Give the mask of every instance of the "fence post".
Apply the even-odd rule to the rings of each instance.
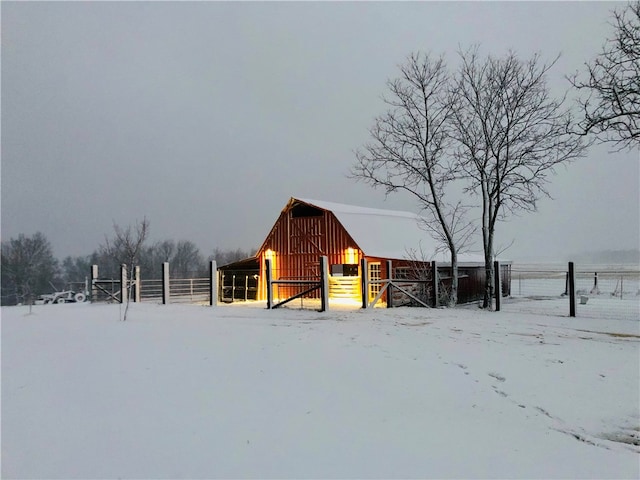
[[[366,258],[362,258],[360,263],[361,273],[361,288],[362,304],[362,308],[365,309],[368,307],[368,292],[369,288],[368,271],[368,266]]]
[[[231,293],[232,299],[235,299],[235,282],[236,276],[234,273],[232,276],[232,288]]]
[[[210,289],[209,293],[210,297],[209,306],[216,306],[217,304],[218,293],[217,278],[218,278],[217,265],[215,260],[211,260],[209,265]]]
[[[328,294],[329,290],[328,273],[328,256],[320,256],[319,260],[320,260],[321,286],[321,310],[319,311],[325,312],[328,308]]]
[[[220,295],[220,300],[224,302],[226,301],[225,292],[225,274],[222,270],[219,274]],[[231,302],[233,302],[233,299],[231,299]]]
[[[438,268],[436,260],[431,262],[432,276],[433,290],[434,294],[433,303],[433,307],[435,308],[439,307],[439,287]]]
[[[393,306],[393,286],[391,282],[393,280],[392,271],[392,261],[388,259],[386,263],[389,282],[387,289],[387,308],[392,308]]]
[[[96,302],[98,298],[98,290],[96,286],[96,282],[98,279],[98,265],[92,265],[91,268],[91,302]]]
[[[120,303],[126,303],[128,298],[127,283],[127,275],[126,264],[122,264],[120,274],[120,291],[121,289]]]
[[[273,292],[271,264],[271,260],[267,258],[265,261],[265,274],[266,278],[267,296],[267,309],[272,309],[273,301]]]
[[[170,285],[169,266],[169,262],[163,262],[162,267],[162,304],[164,305],[169,304],[170,296]]]
[[[140,266],[136,266],[134,270],[134,302],[139,303],[141,302],[141,283]]]
[[[569,288],[569,295],[570,317],[576,317],[576,302],[575,279],[575,275],[574,262],[568,262]]]
[[[596,271],[594,274],[594,285],[590,292],[592,294],[600,294],[600,292],[598,286],[598,274]]]
[[[495,311],[501,311],[501,300],[502,294],[501,281],[500,262],[494,260],[494,283],[495,299],[496,303],[495,307]]]

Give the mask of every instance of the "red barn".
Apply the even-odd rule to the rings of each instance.
[[[369,297],[374,298],[380,287],[374,281],[390,277],[387,268],[387,260],[392,260],[393,278],[406,278],[418,264],[425,269],[430,268],[430,260],[439,260],[439,275],[446,280],[450,268],[446,267],[447,258],[441,255],[436,258],[436,242],[431,238],[422,225],[425,220],[413,213],[369,208],[301,198],[291,198],[257,252],[255,258],[220,268],[228,275],[242,267],[245,272],[249,262],[257,272],[256,299],[261,300],[266,299],[265,260],[271,259],[273,279],[302,280],[319,276],[319,256],[327,256],[330,270],[329,285],[329,300],[343,299],[358,302],[361,298],[361,281],[360,260],[364,257],[368,261]],[[459,263],[459,302],[466,302],[482,298],[484,284],[484,265],[482,257],[461,255]],[[299,287],[281,287],[275,295],[282,297],[299,292]],[[503,283],[508,289],[509,281]],[[423,252],[429,258],[422,258]]]

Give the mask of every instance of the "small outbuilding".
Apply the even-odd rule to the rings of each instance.
[[[329,301],[361,302],[362,275],[366,275],[370,299],[375,298],[381,287],[379,280],[389,278],[418,279],[427,280],[432,277],[432,261],[437,260],[438,275],[445,295],[451,271],[446,255],[435,255],[437,245],[424,228],[425,219],[409,212],[368,208],[318,200],[291,197],[254,257],[219,268],[224,278],[235,278],[236,272],[255,277],[251,296],[258,300],[266,300],[266,259],[270,260],[272,278],[280,280],[301,280],[319,278],[319,256],[327,256],[329,268]],[[484,293],[485,278],[483,257],[460,254],[458,268],[459,276],[458,299],[460,304],[481,299]],[[506,262],[502,267],[502,295],[510,294],[510,265]],[[281,286],[276,296],[283,297],[297,293],[295,286]],[[429,295],[429,289],[415,284],[414,289],[421,290],[423,295]],[[396,291],[393,304],[402,303],[401,295]],[[366,259],[367,271],[362,273],[361,259]],[[221,289],[226,288],[222,279]],[[387,270],[390,263],[392,271]]]

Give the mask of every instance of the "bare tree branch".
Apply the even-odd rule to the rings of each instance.
[[[457,303],[457,258],[460,235],[465,242],[468,238],[469,226],[463,222],[462,217],[466,211],[460,203],[450,205],[446,200],[446,188],[460,176],[457,165],[448,153],[451,149],[450,118],[452,114],[453,103],[450,90],[451,80],[443,57],[433,57],[428,54],[413,53],[400,68],[400,77],[387,82],[388,95],[384,99],[389,111],[375,119],[370,131],[371,141],[356,152],[356,162],[351,171],[351,177],[362,181],[376,188],[382,188],[386,194],[403,191],[413,196],[434,221],[425,223],[426,230],[437,240],[443,243],[450,252],[452,267],[454,271],[454,289],[451,299],[451,305]]]
[[[538,198],[549,195],[546,186],[556,166],[584,155],[585,144],[582,138],[571,133],[573,122],[569,109],[564,106],[565,98],[553,99],[546,83],[546,75],[556,62],[542,63],[539,54],[524,62],[511,52],[500,58],[491,57],[481,58],[478,46],[460,53],[461,64],[456,87],[456,103],[452,117],[457,145],[456,157],[468,180],[467,192],[480,195],[482,202],[482,232],[485,261],[486,286],[484,308],[491,307],[493,292],[494,235],[496,223],[517,211],[536,212]]]
[[[583,117],[578,126],[578,133],[582,135],[593,134],[601,141],[613,143],[618,150],[626,148],[638,148],[640,144],[640,1],[634,1],[624,9],[614,10],[612,27],[614,31],[611,38],[607,40],[598,56],[591,62],[585,64],[586,70],[582,75],[576,73],[567,79],[578,90],[587,94],[577,101]]]
[[[121,285],[122,291],[128,290],[127,300],[123,320],[126,321],[133,289],[133,283],[132,281],[135,267],[138,261],[144,243],[149,233],[149,221],[144,217],[142,221],[137,221],[133,227],[130,225],[124,228],[114,223],[114,237],[111,239],[105,237],[105,244],[101,248],[103,254],[113,258],[120,264],[126,265],[127,271],[128,285]]]

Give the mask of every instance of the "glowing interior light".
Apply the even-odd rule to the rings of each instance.
[[[357,263],[356,256],[356,251],[352,248],[350,247],[345,250],[345,264],[355,264]]]
[[[276,256],[274,251],[270,249],[267,249],[265,252],[265,259],[266,259],[270,260],[272,268],[275,268],[275,258]]]

